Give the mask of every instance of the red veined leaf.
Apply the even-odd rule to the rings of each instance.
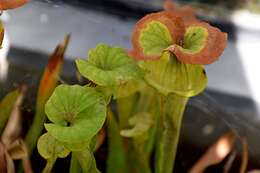
[[[207,23],[203,22],[198,22],[200,23],[195,23],[190,25],[186,28],[186,32],[184,38],[184,42],[183,46],[178,45],[176,44],[169,47],[168,50],[176,55],[177,59],[182,62],[188,64],[198,64],[203,65],[212,63],[218,59],[223,52],[227,44],[227,34],[222,32],[217,28],[212,26]],[[201,33],[201,41],[197,43],[194,42],[193,36],[196,37],[200,37],[197,32],[191,33],[189,33],[189,32],[191,28],[196,28],[200,30],[203,30],[204,34],[202,31],[198,31]],[[199,41],[199,39],[195,39],[195,41]]]
[[[148,24],[155,21],[159,22],[165,26],[169,32],[171,36],[172,42],[171,44],[177,43],[182,41],[181,40],[183,39],[183,35],[185,31],[184,23],[180,17],[173,15],[173,13],[169,12],[157,12],[159,13],[154,13],[147,15],[137,22],[134,28],[133,33],[132,39],[133,49],[129,54],[133,57],[140,60],[141,59],[155,59],[159,58],[160,55],[146,55],[142,46],[141,47],[140,38],[141,34],[147,29]]]

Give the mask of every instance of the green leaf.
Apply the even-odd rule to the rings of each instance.
[[[5,96],[5,97],[0,103],[0,132],[1,134],[3,130],[10,115],[12,111],[14,105],[19,94],[19,92],[20,91],[16,90],[9,93],[9,94]]]
[[[74,152],[75,151],[81,151],[85,149],[86,147],[90,145],[90,143],[89,139],[86,140],[82,139],[82,141],[76,142],[71,142],[73,141],[67,142],[62,142],[63,145],[70,150]]]
[[[139,89],[140,91],[140,83],[144,82],[142,81],[132,80],[130,81],[125,84],[119,86],[113,89],[115,90],[114,93],[114,98],[116,99],[120,98],[124,98],[132,95],[138,91]]]
[[[171,35],[169,31],[165,25],[158,21],[153,21],[148,24],[147,24],[146,28],[141,31],[139,40],[140,44],[140,45],[143,49],[145,55],[158,56],[162,55],[162,51],[171,45],[173,41]]]
[[[79,71],[82,75],[98,85],[103,86],[116,86],[124,84],[130,80],[140,79],[143,74],[141,70],[134,61],[134,60],[129,57],[124,49],[116,47],[111,47],[105,44],[98,44],[97,47],[89,51],[88,60],[75,60]]]
[[[130,96],[136,93],[140,90],[141,86],[142,83],[146,83],[142,80],[129,80],[127,83],[119,85],[120,86],[107,87],[97,86],[96,89],[104,95],[106,99],[106,103],[108,104],[111,100],[111,98],[115,99],[125,98]]]
[[[125,137],[137,137],[145,134],[149,130],[153,123],[153,121],[152,117],[149,113],[145,112],[141,112],[137,114],[129,119],[129,125],[133,126],[133,128],[124,130],[121,130],[120,134]]]
[[[173,93],[181,96],[190,97],[194,96],[198,94],[204,90],[207,84],[207,77],[204,70],[203,66],[190,64],[185,64],[177,60],[175,56],[169,52],[164,52],[160,59],[156,61],[144,61],[140,62],[140,66],[147,71],[145,76],[145,80],[153,87],[162,94],[167,95],[170,93]]]
[[[63,146],[63,144],[58,141],[48,133],[45,133],[40,137],[38,141],[37,146],[39,153],[43,158],[47,160],[47,159],[56,158],[64,158],[68,156],[70,152],[68,149]]]
[[[189,53],[193,54],[199,52],[204,48],[208,34],[207,29],[202,27],[196,26],[198,27],[194,26],[186,29],[186,32],[184,36],[183,49],[182,49],[185,53]]]
[[[105,120],[106,114],[106,104],[103,96],[93,88],[79,86],[77,85],[70,86],[66,85],[59,85],[55,90],[53,94],[48,101],[45,107],[46,113],[49,119],[52,123],[45,124],[46,130],[54,137],[61,142],[63,142],[67,146],[81,146],[81,144],[88,144],[92,138],[96,135],[103,125]]]

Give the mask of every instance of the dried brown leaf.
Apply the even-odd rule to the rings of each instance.
[[[8,148],[8,152],[10,156],[13,160],[16,160],[26,157],[26,152],[23,146],[22,145],[21,140],[17,140],[15,141],[6,148]]]
[[[260,170],[252,170],[247,173],[260,173]]]
[[[241,163],[240,170],[239,172],[241,173],[245,173],[247,168],[248,162],[248,146],[247,142],[245,138],[243,138],[241,139],[242,151],[242,159]]]
[[[190,170],[189,173],[202,173],[208,166],[217,164],[221,162],[231,151],[233,148],[235,140],[235,134],[232,132],[228,132],[217,140],[217,142],[210,147],[207,151],[193,166]]]
[[[4,145],[1,141],[0,144],[0,172],[3,173],[7,172],[6,162],[5,151],[6,150]]]
[[[4,37],[4,27],[1,21],[0,22],[0,47],[1,49]]]
[[[95,145],[95,150],[98,150],[103,143],[104,143],[106,136],[106,132],[104,128],[102,128],[99,132],[97,136],[96,147]]]
[[[228,159],[224,166],[224,170],[223,173],[229,173],[230,170],[233,164],[236,157],[236,152],[237,151],[233,150],[229,157],[228,158]]]
[[[33,171],[30,159],[28,150],[26,145],[24,141],[22,140],[20,140],[21,145],[23,149],[25,152],[25,154],[23,158],[22,157],[22,161],[24,172],[25,173],[33,173]]]
[[[28,0],[1,0],[0,3],[0,10],[5,10],[17,8],[22,6],[28,2],[30,1]]]
[[[21,130],[21,115],[20,108],[22,104],[26,90],[26,86],[22,86],[19,92],[20,92],[18,97],[17,98],[15,103],[11,114],[5,128],[3,133],[1,139],[4,145],[8,146],[9,145],[19,137]]]
[[[7,173],[15,173],[15,167],[14,163],[12,159],[8,153],[9,152],[5,151],[6,152],[5,157],[6,157],[6,161]]]

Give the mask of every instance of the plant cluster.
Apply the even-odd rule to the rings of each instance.
[[[212,63],[220,56],[226,45],[227,35],[209,24],[198,20],[190,7],[177,8],[167,0],[164,11],[147,15],[137,22],[133,32],[133,49],[129,51],[119,47],[114,47],[104,44],[99,44],[96,48],[89,50],[88,59],[84,60],[80,59],[76,60],[77,67],[81,75],[90,81],[86,86],[72,85],[61,85],[57,87],[45,105],[45,112],[51,123],[45,124],[46,133],[38,140],[38,149],[40,153],[47,161],[46,171],[50,169],[57,157],[65,157],[72,151],[71,172],[77,172],[79,168],[84,172],[98,172],[93,155],[99,131],[107,120],[106,126],[108,135],[109,151],[107,162],[107,172],[137,172],[148,173],[154,170],[159,173],[171,173],[173,169],[182,119],[182,115],[189,98],[198,94],[203,91],[207,83],[207,78],[203,65]],[[110,104],[111,100],[115,100],[117,105],[116,115],[111,111]],[[155,150],[154,168],[150,168],[151,153]]]
[[[39,154],[48,161],[43,173],[49,173],[58,158],[65,158],[71,154],[70,173],[98,173],[94,153],[104,140],[103,128],[108,137],[107,173],[149,173],[153,172],[160,173],[173,173],[174,164],[182,120],[184,110],[189,98],[197,95],[205,89],[207,82],[207,78],[204,66],[217,60],[224,50],[227,40],[227,34],[212,26],[197,19],[195,13],[191,7],[176,7],[171,1],[165,1],[164,10],[160,12],[149,14],[138,21],[133,30],[132,42],[133,50],[127,50],[123,48],[110,46],[102,43],[89,51],[87,59],[76,59],[76,65],[80,74],[89,81],[85,86],[64,84],[57,86],[57,77],[60,72],[63,56],[69,41],[69,36],[58,46],[53,54],[41,80],[36,107],[36,114],[32,126],[24,139],[30,155],[37,144]],[[46,133],[41,136],[44,126]]]

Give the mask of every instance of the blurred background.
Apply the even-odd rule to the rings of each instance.
[[[249,166],[260,168],[260,74],[260,0],[184,0],[186,1],[174,1],[181,5],[191,5],[196,9],[198,17],[209,22],[229,34],[228,46],[219,61],[206,67],[209,80],[207,91],[191,101],[185,115],[180,147],[181,151],[192,152],[191,159],[187,161],[187,156],[178,155],[180,164],[184,168],[198,158],[201,150],[193,150],[194,148],[202,150],[229,129],[233,129],[248,138],[250,156],[252,160]],[[0,51],[0,96],[2,96],[20,83],[28,83],[32,88],[32,95],[35,94],[39,78],[50,54],[67,33],[71,33],[72,38],[66,54],[66,60],[63,72],[62,79],[71,83],[75,82],[76,70],[73,60],[77,58],[86,58],[88,50],[98,43],[102,42],[131,49],[131,35],[132,29],[137,20],[148,13],[161,10],[162,0],[37,0],[32,0],[28,4],[15,10],[4,12],[0,18],[5,23],[6,33],[3,47]]]

